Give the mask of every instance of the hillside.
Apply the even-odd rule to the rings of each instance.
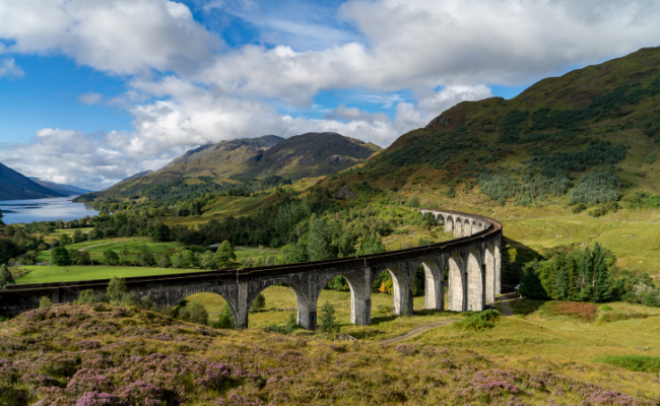
[[[0,163],[0,200],[13,200],[36,199],[54,197],[62,197],[63,195],[52,190],[48,189],[17,172]]]
[[[55,192],[65,196],[75,196],[93,192],[90,190],[84,189],[76,187],[76,186],[60,184],[55,183],[46,181],[36,178],[31,177],[29,179],[42,186]]]
[[[240,178],[261,178],[269,176],[278,176],[296,180],[304,177],[325,175],[335,173],[362,162],[374,153],[380,150],[380,147],[333,133],[309,133],[285,139],[271,134],[256,138],[230,140],[198,147],[187,152],[159,170],[142,176],[136,175],[121,182],[106,190],[81,197],[81,201],[108,198],[118,199],[141,196],[146,188],[162,185],[166,186],[183,182],[189,185],[208,183],[223,184],[238,184]]]

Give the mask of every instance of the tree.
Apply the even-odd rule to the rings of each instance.
[[[208,322],[208,313],[205,307],[201,304],[197,302],[189,301],[184,307],[179,310],[179,318],[185,321],[206,325]]]
[[[227,329],[234,329],[234,321],[232,312],[228,304],[225,304],[218,316],[218,320],[212,324],[214,328]]]
[[[52,250],[51,257],[51,262],[58,266],[66,266],[71,263],[70,258],[69,252],[66,248],[62,247],[57,247]]]
[[[599,243],[596,243],[594,247],[592,256],[593,270],[593,279],[592,286],[593,298],[593,303],[606,301],[610,298],[611,292],[611,283],[609,273],[609,268],[604,256],[604,252]]]
[[[588,246],[579,258],[578,267],[578,286],[580,290],[580,300],[585,301],[589,301],[592,296],[592,284],[593,274],[592,276],[593,269],[592,258],[591,253]]]
[[[108,265],[117,265],[119,261],[119,257],[115,251],[114,253],[114,251],[110,249],[103,252],[103,256],[104,262]]]
[[[127,292],[127,287],[123,279],[120,279],[114,276],[110,281],[107,288],[107,292],[108,296],[111,300],[115,302],[119,302],[124,294]]]
[[[253,303],[251,307],[252,309],[257,310],[261,310],[265,308],[266,306],[266,301],[265,296],[261,293],[259,294],[258,294]]]
[[[337,323],[335,317],[335,309],[333,305],[327,300],[321,308],[321,314],[320,321],[318,329],[322,332],[333,335],[339,333],[340,327]]]
[[[375,235],[370,235],[364,238],[361,243],[360,248],[357,252],[357,255],[367,255],[385,252],[386,250],[385,246],[382,243],[381,237],[377,234],[373,234]]]
[[[225,240],[220,245],[215,253],[213,258],[219,268],[227,268],[232,265],[232,261],[236,260],[236,256],[232,245],[229,241]]]
[[[64,246],[72,244],[71,243],[71,238],[66,233],[62,233],[60,236],[59,240],[60,246],[64,247]]]
[[[165,255],[159,259],[157,263],[157,267],[162,268],[168,268],[172,266],[172,264],[169,256],[167,255]]]
[[[541,268],[540,262],[536,258],[524,271],[523,277],[518,289],[519,294],[525,297],[536,299],[547,299],[548,295],[543,287],[538,274]]]
[[[4,264],[0,266],[0,289],[4,289],[4,287],[10,284],[15,284],[15,281],[6,264]]]
[[[39,308],[41,309],[50,307],[52,305],[52,301],[48,297],[44,296],[40,299]]]
[[[214,254],[212,251],[208,250],[202,255],[201,262],[201,266],[205,269],[211,270],[217,268],[217,264],[214,258]]]
[[[155,242],[163,242],[171,240],[171,232],[170,228],[166,225],[162,223],[158,223],[158,224],[154,226],[150,233],[151,239]]]
[[[326,233],[324,221],[322,219],[314,218],[310,221],[309,238],[307,248],[309,259],[311,261],[318,261],[332,258],[332,255],[329,242]]]
[[[190,269],[195,268],[199,266],[197,254],[194,252],[190,250],[185,250],[180,253],[181,255],[181,266],[184,268],[188,268]]]
[[[73,238],[73,243],[76,244],[81,242],[84,241],[85,238],[82,233],[81,230],[77,229],[74,231]]]

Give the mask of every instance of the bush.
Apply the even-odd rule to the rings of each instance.
[[[623,355],[619,356],[610,356],[598,358],[595,361],[611,364],[631,371],[638,372],[660,373],[660,357],[636,355]]]
[[[338,334],[340,330],[340,327],[337,322],[335,316],[335,309],[333,305],[327,300],[323,306],[322,305],[321,311],[320,324],[319,322],[318,330],[324,333],[332,335]]]
[[[205,307],[201,304],[197,302],[192,301],[188,302],[183,308],[179,309],[178,316],[181,320],[187,321],[193,323],[204,324],[205,326],[208,322],[208,313]]]
[[[211,325],[215,328],[226,329],[234,329],[234,321],[232,312],[228,304],[225,304],[218,317],[218,320]]]
[[[482,312],[474,314],[463,320],[454,324],[455,328],[465,330],[472,330],[476,331],[488,328],[494,327],[494,322],[501,314],[498,310],[489,309]]]
[[[166,255],[164,256],[158,260],[157,265],[157,267],[162,268],[170,268],[172,265],[172,263],[169,257],[169,256]]]
[[[47,297],[45,296],[43,297],[42,297],[39,304],[39,308],[41,309],[50,307],[52,305],[52,301]]]
[[[266,306],[266,300],[264,295],[260,293],[255,299],[251,307],[255,310],[261,310],[265,308]]]
[[[271,324],[264,327],[263,330],[266,332],[273,332],[281,334],[289,334],[299,327],[296,320],[294,314],[291,314],[287,320],[286,324],[283,326],[275,324]]]
[[[578,214],[585,210],[588,207],[582,202],[578,202],[571,210],[571,212],[574,214]]]
[[[123,279],[120,279],[114,276],[110,281],[107,288],[107,293],[110,300],[115,302],[119,302],[127,291],[126,285]]]
[[[144,310],[150,310],[150,311],[155,309],[155,304],[147,294],[141,298],[138,297],[137,293],[133,292],[128,292],[123,295],[120,304],[123,306],[134,306]]]
[[[66,248],[62,247],[57,247],[52,250],[51,257],[51,261],[54,265],[61,266],[65,266],[70,265],[71,261],[70,260],[69,252]]]

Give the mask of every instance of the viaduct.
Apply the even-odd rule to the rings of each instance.
[[[431,213],[438,223],[444,224],[445,232],[453,232],[455,239],[445,242],[415,248],[370,255],[285,265],[233,270],[224,270],[145,277],[134,277],[125,279],[128,289],[140,295],[147,295],[160,306],[174,305],[191,294],[202,292],[211,292],[221,295],[228,303],[232,311],[235,325],[247,329],[249,309],[257,295],[273,284],[286,284],[294,291],[297,299],[297,320],[299,325],[307,329],[315,329],[317,325],[317,301],[322,290],[333,277],[344,276],[348,282],[351,294],[351,323],[367,326],[371,321],[371,295],[373,282],[382,271],[390,271],[393,281],[393,308],[395,315],[411,314],[413,309],[412,280],[420,264],[425,272],[425,308],[431,310],[480,311],[500,293],[501,248],[502,226],[495,220],[472,214],[442,210],[419,210],[422,214]],[[81,291],[89,289],[104,293],[110,280],[93,280],[76,282],[10,285],[0,293],[0,314],[14,315],[38,307],[40,299],[45,296],[50,298],[54,304],[74,301]],[[445,282],[447,283],[448,303],[444,303]]]

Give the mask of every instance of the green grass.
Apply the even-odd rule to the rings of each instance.
[[[128,248],[129,255],[127,255],[127,259],[131,260],[135,258],[136,254],[140,252],[140,247],[146,245],[150,253],[158,255],[174,255],[177,249],[182,248],[183,244],[172,242],[166,242],[156,243],[152,242],[147,238],[116,238],[103,240],[87,241],[70,245],[65,248],[69,249],[82,250],[88,252],[93,260],[100,261],[103,256],[103,252],[107,250],[112,250],[119,254],[121,249],[125,247]],[[36,259],[40,262],[50,262],[50,251],[41,251]]]
[[[16,280],[17,284],[63,282],[102,279],[108,279],[115,276],[121,278],[144,276],[167,275],[171,274],[195,272],[201,271],[198,269],[173,269],[137,267],[83,266],[49,266],[27,265],[21,269],[29,269],[29,272]]]
[[[660,357],[636,355],[623,355],[619,356],[610,356],[598,358],[594,361],[606,363],[631,371],[639,372],[660,373]]]

